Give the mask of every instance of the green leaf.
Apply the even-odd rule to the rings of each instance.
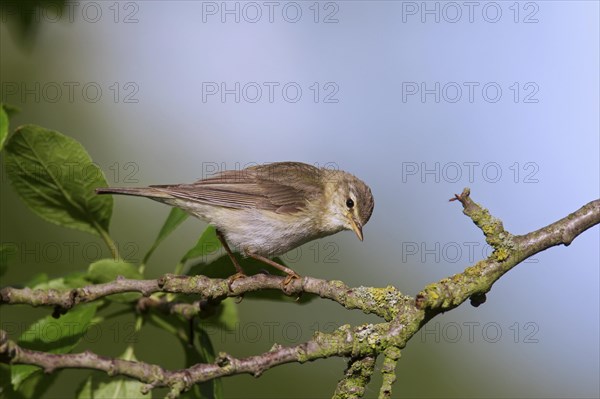
[[[88,269],[87,280],[97,284],[110,282],[116,280],[118,276],[121,276],[128,279],[142,279],[143,277],[135,266],[122,260],[103,259],[91,264]],[[130,292],[131,293],[126,293],[110,295],[105,298],[116,302],[125,303],[131,302],[139,298],[141,295],[140,293]]]
[[[0,398],[16,398],[20,399],[24,396],[18,394],[13,388],[10,382],[10,375],[11,371],[10,370],[11,366],[4,363],[0,363]]]
[[[206,363],[213,363],[215,360],[215,351],[209,336],[205,330],[199,327],[197,330],[199,342],[199,347],[201,355],[204,358]],[[223,398],[222,383],[221,378],[217,378],[204,384],[200,384],[200,392],[210,398]]]
[[[77,399],[100,399],[117,398],[140,399],[148,399],[149,396],[141,394],[141,388],[145,385],[142,382],[128,378],[120,377],[116,378],[105,375],[101,375],[94,373],[88,377],[78,392]],[[119,358],[132,361],[137,361],[134,355],[131,347],[128,347],[124,354]]]
[[[202,325],[192,320],[184,320],[180,318],[158,312],[151,312],[147,320],[156,326],[168,332],[171,336],[175,337],[182,346],[185,356],[185,367],[187,368],[199,363],[214,363],[215,359],[215,352],[209,334],[203,329]],[[222,388],[220,380],[214,380],[194,385],[190,391],[181,394],[180,399],[197,399],[222,398]],[[191,346],[189,337],[190,325],[193,321],[194,325],[194,333],[198,338],[199,342],[194,342]],[[231,304],[235,306],[232,300]]]
[[[128,279],[142,279],[142,276],[135,266],[122,260],[102,259],[91,264],[88,269],[87,277],[89,281],[98,284],[114,281],[118,276],[122,276]]]
[[[0,150],[2,150],[5,141],[8,136],[9,126],[9,122],[7,113],[5,111],[4,107],[0,105]]]
[[[162,241],[180,225],[188,216],[190,215],[178,207],[173,207],[170,212],[161,229],[154,243],[145,256],[142,263],[146,264],[153,253]]]
[[[232,331],[238,326],[239,320],[237,305],[234,298],[227,298],[214,305],[206,308],[199,316],[204,326],[210,325],[212,327],[218,328],[230,331]]]
[[[25,283],[25,286],[31,288],[36,287],[48,282],[49,281],[49,277],[47,273],[42,272],[42,273],[35,274],[32,278]]]
[[[33,279],[28,282],[27,286],[33,289],[37,289],[48,290],[48,289],[65,290],[82,287],[89,285],[89,281],[87,279],[87,274],[82,272],[74,272],[65,276],[56,278],[50,280],[47,275],[43,273],[35,276]]]
[[[21,110],[20,108],[10,104],[4,103],[3,102],[0,106],[3,108],[7,115],[9,119],[9,120],[15,115],[21,112]]]
[[[47,390],[52,386],[59,375],[59,373],[54,373],[49,375],[39,372],[37,372],[25,380],[20,386],[18,392],[19,396],[15,395],[15,396],[8,395],[8,398],[21,399],[37,399],[43,397]],[[10,374],[7,379],[7,384],[10,385]]]
[[[29,349],[52,353],[68,353],[78,344],[85,334],[86,330],[93,318],[99,303],[91,303],[79,306],[71,310],[58,319],[48,316],[39,320],[28,328],[19,338],[18,343],[21,347]],[[13,365],[11,368],[11,381],[15,390],[18,390],[22,383],[29,377],[36,373],[42,372],[40,368],[36,366],[24,365]]]
[[[214,363],[215,359],[215,352],[210,337],[198,323],[195,331],[199,342],[192,347],[185,341],[180,340],[185,352],[186,360],[186,368],[195,364],[202,363]],[[180,396],[183,399],[217,399],[223,397],[222,382],[219,378],[199,384],[195,384],[191,390]]]
[[[50,279],[47,273],[39,273],[35,275],[23,285],[32,289],[49,290],[47,289],[65,290],[82,287],[89,285],[90,282],[87,277],[87,273],[83,272],[74,272],[64,276],[52,279]]]
[[[77,396],[78,399],[109,399],[116,398],[139,399],[148,399],[150,396],[141,394],[141,388],[145,385],[139,381],[122,377],[112,378],[94,374],[88,377],[84,384],[81,388]]]
[[[234,298],[227,298],[220,302],[220,306],[218,312],[216,316],[216,320],[215,324],[226,330],[232,331],[237,327],[239,322],[239,318],[236,304]]]
[[[4,103],[0,103],[0,151],[1,151],[7,138],[9,134],[9,130],[10,120],[14,115],[20,112],[20,108]]]
[[[112,196],[97,196],[93,189],[107,185],[103,172],[94,164],[85,149],[76,141],[58,132],[33,125],[26,125],[18,129],[10,137],[5,146],[5,165],[7,173],[15,190],[31,210],[49,222],[99,235],[106,240],[113,204]]]
[[[216,230],[214,226],[209,225],[205,230],[194,247],[189,250],[182,258],[180,263],[184,263],[188,260],[194,258],[201,257],[205,257],[216,252],[221,247],[221,243],[216,235]]]

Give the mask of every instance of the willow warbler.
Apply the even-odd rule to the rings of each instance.
[[[362,181],[347,172],[316,167],[298,162],[281,162],[249,167],[242,170],[228,170],[190,184],[157,185],[141,188],[99,188],[95,191],[100,194],[120,194],[146,197],[178,207],[216,227],[217,235],[236,268],[238,277],[245,276],[228,244],[241,253],[284,271],[288,275],[285,284],[300,276],[291,269],[268,258],[282,254],[312,240],[334,234],[342,230],[353,230],[359,240],[363,240],[363,227],[370,219],[374,206],[374,201],[370,188]]]

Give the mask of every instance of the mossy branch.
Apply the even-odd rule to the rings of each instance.
[[[169,397],[174,398],[195,384],[220,377],[248,373],[257,377],[270,368],[289,362],[304,362],[334,356],[351,358],[345,377],[338,383],[334,397],[361,397],[372,374],[376,357],[383,353],[383,381],[379,397],[389,399],[401,348],[435,315],[455,308],[470,298],[472,305],[477,306],[485,302],[485,295],[502,275],[532,255],[556,245],[569,245],[579,234],[600,223],[600,200],[594,200],[563,219],[526,235],[516,236],[505,230],[501,221],[470,199],[469,189],[453,198],[462,204],[464,213],[482,230],[487,242],[495,249],[489,257],[467,268],[463,272],[426,286],[414,299],[403,295],[393,287],[377,288],[363,287],[351,288],[339,281],[328,281],[307,277],[292,281],[289,285],[283,286],[284,277],[260,275],[235,280],[229,285],[227,280],[195,276],[166,275],[156,280],[135,280],[119,279],[106,284],[93,285],[68,291],[19,289],[7,287],[0,290],[0,304],[28,304],[34,306],[52,306],[65,312],[78,304],[93,301],[115,293],[140,292],[146,297],[157,292],[191,294],[199,294],[208,302],[259,290],[281,290],[289,295],[314,294],[334,301],[349,309],[357,309],[380,316],[385,322],[352,327],[346,324],[329,334],[318,332],[308,341],[299,345],[287,347],[276,345],[266,353],[242,359],[221,352],[214,363],[198,364],[183,370],[168,371],[159,366],[142,362],[108,358],[88,352],[76,354],[53,354],[25,349],[9,339],[4,331],[0,331],[0,361],[12,364],[27,364],[39,366],[47,372],[65,368],[85,368],[104,371],[111,375],[125,375],[145,383],[145,393],[156,387],[170,387]],[[149,298],[144,306],[192,316],[202,309],[201,303],[180,307]]]
[[[380,387],[379,399],[387,399],[391,398],[392,386],[396,379],[395,369],[398,361],[401,355],[400,348],[394,346],[390,346],[384,350],[384,359],[381,372],[383,379],[381,389]]]
[[[367,384],[369,383],[375,367],[376,356],[368,355],[363,357],[355,358],[350,359],[344,376],[339,382],[332,398],[333,399],[344,399],[359,398],[363,396],[365,392]]]

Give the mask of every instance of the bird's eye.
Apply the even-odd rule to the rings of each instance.
[[[346,202],[347,207],[351,209],[354,205],[354,201],[350,198],[348,198]]]

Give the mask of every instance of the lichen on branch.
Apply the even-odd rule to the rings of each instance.
[[[310,340],[298,345],[286,347],[276,344],[269,351],[255,356],[239,359],[221,352],[213,363],[199,363],[185,369],[172,371],[148,363],[103,357],[90,352],[74,354],[52,354],[23,348],[9,339],[7,333],[0,330],[0,361],[5,363],[36,365],[49,372],[65,368],[83,368],[103,371],[112,375],[124,375],[145,383],[144,392],[159,387],[170,387],[169,398],[175,398],[195,384],[216,378],[246,373],[256,376],[273,367],[290,362],[301,363],[334,356],[351,358],[344,377],[340,380],[334,394],[334,398],[361,397],[373,372],[376,359],[380,355],[384,357],[382,369],[383,380],[379,395],[382,399],[391,397],[392,385],[396,378],[395,369],[402,347],[430,320],[438,314],[453,309],[469,299],[474,306],[482,304],[494,283],[508,271],[534,254],[557,245],[569,245],[579,234],[600,223],[600,200],[593,201],[566,217],[540,229],[524,235],[513,235],[504,228],[501,221],[470,198],[470,191],[466,189],[452,199],[461,202],[464,212],[482,231],[486,240],[495,250],[488,258],[478,262],[459,273],[424,287],[415,298],[405,296],[392,286],[382,288],[368,287],[351,288],[340,281],[327,281],[304,276],[284,286],[284,277],[260,274],[235,280],[213,279],[203,276],[184,276],[168,274],[156,280],[138,280],[118,278],[114,281],[65,291],[20,289],[6,287],[0,290],[0,304],[27,304],[33,306],[52,306],[64,312],[82,303],[92,302],[116,293],[137,292],[145,296],[138,303],[138,309],[154,309],[182,315],[187,318],[195,317],[202,308],[202,300],[192,304],[170,303],[163,298],[159,299],[150,296],[157,293],[199,294],[205,301],[218,301],[258,290],[280,290],[288,295],[316,295],[336,302],[348,309],[357,309],[377,315],[384,320],[380,323],[356,326],[344,325],[330,333],[316,332]]]

